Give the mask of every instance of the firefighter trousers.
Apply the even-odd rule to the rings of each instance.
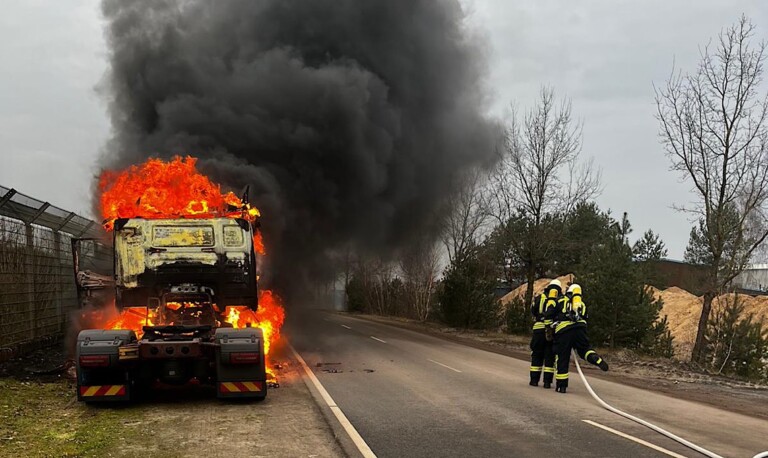
[[[530,379],[532,384],[538,384],[543,371],[543,380],[545,384],[551,384],[554,377],[554,362],[555,358],[553,350],[553,342],[546,340],[544,329],[538,330],[537,328],[533,333],[530,345],[531,353]]]
[[[556,373],[555,372],[556,387],[568,387],[569,367],[571,354],[571,350],[575,349],[579,357],[594,365],[598,365],[602,362],[602,358],[591,348],[587,336],[587,331],[585,326],[577,326],[573,325],[555,334],[554,345],[553,347],[555,355]]]

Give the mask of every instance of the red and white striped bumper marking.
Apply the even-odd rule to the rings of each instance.
[[[126,393],[126,389],[125,385],[96,385],[92,386],[80,386],[80,395],[83,397],[94,397],[117,396],[124,396]]]
[[[259,392],[263,390],[263,382],[257,381],[251,382],[223,382],[219,383],[219,391],[222,393],[238,393]]]

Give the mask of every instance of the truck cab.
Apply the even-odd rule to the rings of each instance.
[[[223,310],[227,305],[257,305],[256,257],[253,246],[253,229],[247,220],[228,218],[196,219],[150,219],[135,218],[116,220],[114,234],[114,265],[117,307],[157,305],[168,289],[184,284],[193,284],[209,290],[217,307]]]

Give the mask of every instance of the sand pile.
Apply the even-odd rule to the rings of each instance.
[[[701,312],[702,304],[702,299],[678,287],[673,287],[663,290],[650,287],[655,297],[660,297],[664,303],[660,316],[667,316],[669,329],[674,339],[675,355],[682,360],[689,357],[695,340],[697,327]]]
[[[509,304],[513,300],[517,298],[523,299],[527,288],[527,283],[523,283],[522,285],[508,293],[500,299],[501,304],[505,306]],[[534,297],[542,293],[551,280],[547,278],[542,278],[534,281]],[[564,292],[567,287],[568,283],[573,279],[573,273],[556,278],[561,282]]]
[[[669,329],[674,338],[675,356],[680,359],[689,359],[696,335],[702,307],[703,299],[677,287],[673,287],[663,290],[649,287],[655,297],[661,297],[664,303],[661,315],[667,315]],[[753,314],[755,322],[763,319],[764,327],[768,327],[768,296],[755,296],[739,295],[739,298],[745,306],[744,315]],[[735,294],[731,293],[714,298],[710,320],[718,309],[734,299]]]
[[[768,296],[755,296],[739,295],[739,299],[744,306],[744,311],[743,313],[745,317],[750,314],[754,314],[754,318],[753,321],[760,321],[762,318],[764,326],[768,326]],[[731,294],[722,295],[713,301],[713,314],[718,306],[719,307],[733,301],[736,294],[731,293]]]

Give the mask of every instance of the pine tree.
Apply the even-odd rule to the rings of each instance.
[[[505,320],[507,328],[507,332],[515,334],[522,334],[526,335],[531,333],[533,320],[530,311],[530,307],[526,306],[523,298],[514,298],[507,306],[505,314]]]
[[[467,256],[455,260],[446,270],[439,294],[441,312],[446,323],[452,326],[466,329],[475,328],[485,328],[493,323],[498,309],[498,302],[495,295],[496,282],[495,267],[488,257],[482,247],[476,247],[469,251]]]
[[[649,352],[667,353],[667,345],[654,349],[650,342],[659,337],[670,339],[665,319],[660,320],[659,316],[662,306],[661,300],[655,300],[645,286],[643,269],[633,259],[633,252],[626,239],[632,228],[625,213],[621,222],[612,223],[613,232],[603,243],[599,244],[587,258],[578,273],[578,280],[582,285],[589,315],[589,332],[591,340],[597,345],[618,346],[637,349]]]
[[[649,229],[644,233],[642,237],[635,242],[632,249],[634,260],[640,262],[653,261],[657,261],[667,256],[667,250],[664,243],[659,236]]]
[[[610,233],[611,218],[609,214],[601,211],[594,202],[585,202],[579,204],[564,217],[560,228],[561,238],[559,249],[552,254],[551,261],[553,270],[559,274],[566,274],[575,272],[592,252],[597,247],[607,239]]]
[[[709,369],[718,374],[729,374],[752,379],[765,379],[768,375],[768,332],[764,331],[762,321],[754,322],[754,314],[744,315],[745,307],[739,295],[735,295],[717,308],[707,330],[705,344],[705,360]]]

